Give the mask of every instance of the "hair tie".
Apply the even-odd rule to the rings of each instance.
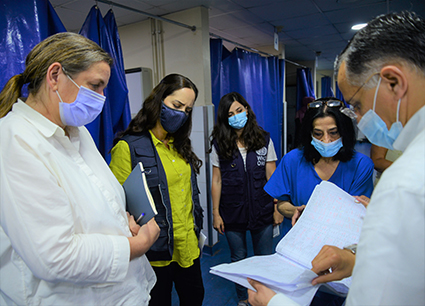
[[[27,78],[24,73],[21,73],[20,76],[21,81],[22,79],[22,84],[30,83],[29,82],[27,79]]]

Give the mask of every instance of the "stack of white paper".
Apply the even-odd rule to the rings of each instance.
[[[260,281],[275,291],[283,293],[301,305],[309,305],[319,286],[312,286],[311,282],[317,275],[311,271],[311,262],[324,245],[333,245],[341,248],[347,245],[358,242],[363,220],[366,210],[364,206],[354,202],[354,198],[334,184],[323,180],[314,190],[303,213],[295,225],[277,245],[275,254],[266,256],[254,256],[241,261],[229,264],[222,264],[211,268],[210,272],[240,284],[248,288],[253,289],[247,281],[247,277]],[[351,281],[351,277],[341,281],[328,284],[340,294],[347,294]]]

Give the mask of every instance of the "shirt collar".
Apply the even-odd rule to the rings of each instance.
[[[52,137],[55,133],[59,133],[59,135],[65,136],[65,131],[60,127],[32,108],[20,99],[18,99],[17,103],[14,104],[12,110],[15,113],[22,116],[33,124],[37,130],[47,138]],[[75,134],[74,128],[78,130],[78,128],[71,127],[67,127],[69,133]]]
[[[152,138],[153,143],[155,146],[160,145],[164,145],[162,141],[157,138],[152,131],[153,130],[149,130],[150,133]],[[172,136],[168,141],[167,145],[173,145],[174,139]]]
[[[424,106],[413,115],[402,130],[400,134],[395,141],[393,145],[394,149],[404,151],[409,145],[417,135],[425,129],[425,106]]]

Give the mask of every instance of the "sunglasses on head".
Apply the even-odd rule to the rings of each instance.
[[[340,100],[333,98],[320,98],[308,104],[307,107],[309,109],[317,109],[325,105],[328,107],[333,108],[339,108],[340,112],[352,119],[355,119],[357,116],[354,112],[351,105],[349,107],[345,107],[344,103]]]
[[[312,102],[307,105],[307,108],[311,108],[314,109],[322,107],[324,105],[328,106],[329,107],[342,107],[344,106],[343,102],[337,99],[321,98],[322,99],[318,99]]]

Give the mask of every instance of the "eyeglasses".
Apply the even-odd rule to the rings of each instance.
[[[339,100],[335,99],[323,98],[319,99],[318,99],[308,104],[307,107],[308,108],[316,109],[321,107],[324,105],[328,106],[329,107],[343,107],[343,102]]]
[[[375,73],[371,75],[370,75],[366,80],[354,93],[348,101],[347,99],[347,104],[351,105],[350,103],[352,100],[361,89],[371,80],[373,76],[377,75],[380,73]]]

